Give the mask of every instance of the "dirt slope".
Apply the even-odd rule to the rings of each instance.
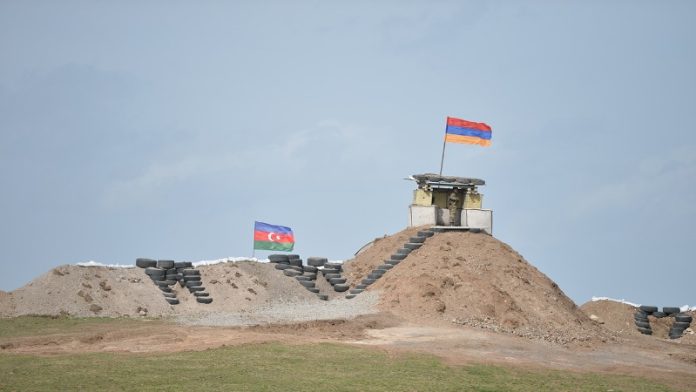
[[[203,311],[245,312],[273,302],[282,303],[297,301],[319,301],[315,295],[304,289],[294,280],[286,277],[271,264],[251,262],[236,262],[199,267],[203,284],[213,299],[213,303],[205,305],[197,303],[192,295],[187,290],[176,285],[174,290],[182,303],[174,306],[168,304],[157,287],[140,268],[127,269],[103,267],[85,267],[66,265],[55,268],[26,285],[10,293],[0,293],[0,316],[4,317],[34,314],[41,315],[104,316],[112,317],[145,315],[153,317],[187,314]]]
[[[381,294],[381,308],[408,319],[422,321],[439,320],[457,324],[469,325],[562,343],[587,340],[603,335],[601,330],[567,297],[555,283],[526,261],[510,247],[489,235],[464,232],[437,233],[419,249],[414,251],[403,261],[368,288],[369,292],[377,289]],[[354,281],[363,277],[365,272],[395,251],[404,242],[401,238],[412,234],[410,230],[399,233],[384,243],[384,247],[370,254],[365,253],[346,263],[346,269]]]

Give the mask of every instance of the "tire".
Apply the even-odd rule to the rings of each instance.
[[[202,282],[199,280],[191,280],[189,281],[185,281],[185,283],[184,283],[186,287],[191,287],[202,286]]]
[[[287,255],[281,254],[272,254],[268,256],[268,258],[271,263],[288,262],[289,262],[289,259]]]
[[[683,322],[677,321],[673,323],[671,328],[676,329],[681,329],[683,330],[690,327],[691,322]]]
[[[651,329],[649,322],[645,322],[636,320],[635,323],[636,326],[642,328]]]
[[[176,305],[180,303],[179,299],[175,298],[165,297],[165,300],[171,305]]]
[[[409,242],[409,243],[413,243],[422,244],[426,239],[426,237],[410,237]]]
[[[408,243],[404,245],[405,248],[413,250],[419,249],[422,245],[422,243]]]
[[[339,273],[334,273],[330,274],[326,274],[323,276],[327,279],[325,280],[329,280],[329,281],[334,278],[340,278],[341,276],[341,274]]]
[[[166,280],[162,281],[159,281],[163,284],[169,286],[171,286],[177,283],[177,281],[175,280]]]
[[[305,287],[315,287],[315,283],[312,281],[299,281],[300,284]]]
[[[355,289],[363,289],[367,288],[367,285],[363,284],[359,284],[355,286]]]
[[[642,305],[638,308],[642,311],[648,314],[651,314],[658,311],[658,309],[656,306],[652,306]]]
[[[307,290],[311,292],[316,294],[320,293],[320,289],[319,289],[315,287],[306,287]]]
[[[291,266],[295,266],[301,268],[302,268],[303,264],[301,259],[290,259],[289,263]]]
[[[663,307],[662,313],[663,312],[667,315],[671,315],[680,313],[681,309],[678,307]]]
[[[141,268],[156,267],[157,261],[152,259],[144,258],[137,258],[136,261],[136,266]]]
[[[176,298],[176,294],[172,293],[170,293],[162,292],[163,296],[167,298]]]
[[[287,269],[283,271],[284,275],[291,277],[294,277],[300,275],[301,273],[293,269]]]
[[[391,260],[404,260],[407,256],[408,255],[398,254],[394,254],[392,255],[391,256]]]
[[[396,251],[396,254],[401,254],[406,255],[411,254],[409,253],[413,250],[406,248],[401,248]]]
[[[304,271],[302,267],[300,266],[293,265],[289,265],[288,268],[289,269],[291,269],[297,271],[301,273]]]
[[[443,228],[439,228],[433,227],[434,228],[430,228],[429,230],[434,232],[435,233],[441,233],[446,231],[447,230]]]
[[[394,266],[398,265],[401,261],[399,260],[387,260],[386,259],[385,264],[388,264]]]
[[[189,276],[184,275],[182,278],[184,282],[193,281],[199,281],[201,280],[201,276],[199,275],[187,275]]]
[[[387,271],[393,268],[394,266],[395,265],[387,264],[382,264],[377,267],[378,270],[383,270]]]
[[[289,254],[287,255],[288,259],[292,260],[295,259],[299,259],[301,258],[300,255],[296,254]]]
[[[214,300],[210,297],[196,297],[196,300],[198,303],[207,304],[211,303]]]
[[[289,268],[291,266],[288,264],[284,264],[278,263],[275,265],[275,269],[280,270],[285,270]]]
[[[317,276],[317,274],[315,273],[309,273],[304,276],[306,276],[311,280],[316,280]]]
[[[186,268],[181,271],[184,276],[200,276],[200,271],[196,269],[190,268]]]
[[[434,232],[430,231],[418,231],[417,234],[418,237],[423,237],[428,238],[433,236],[434,234]]]
[[[375,269],[371,271],[371,274],[377,275],[381,276],[380,277],[386,273],[386,270],[383,270]]]
[[[174,262],[174,266],[173,267],[178,269],[181,268],[186,268],[188,263],[189,262]]]
[[[663,312],[657,311],[652,313],[652,316],[656,318],[662,318],[667,316],[668,315]]]
[[[318,267],[320,266],[324,266],[328,261],[328,259],[321,257],[308,257],[307,260],[307,264],[310,266]]]
[[[170,287],[166,286],[158,286],[161,291],[165,293],[172,293],[172,289]]]
[[[334,286],[334,290],[337,292],[344,292],[348,290],[349,288],[349,286],[345,284],[335,284]]]
[[[158,260],[157,263],[157,267],[165,269],[170,269],[174,267],[174,260]]]
[[[650,329],[645,328],[637,327],[638,331],[642,334],[647,335],[652,335],[652,330]]]
[[[324,294],[318,294],[317,296],[320,300],[327,301],[328,299],[328,295]]]
[[[369,274],[368,275],[368,279],[371,279],[375,281],[381,278],[382,276],[382,274],[377,274],[371,273]]]
[[[356,295],[354,294],[349,294],[344,297],[347,299],[351,299],[356,297]]]
[[[647,322],[649,322],[649,319],[646,317],[638,316],[634,316],[634,321]]]
[[[196,292],[203,291],[206,289],[202,286],[193,286],[188,288],[191,293]]]
[[[153,267],[148,267],[146,268],[145,269],[145,274],[147,274],[149,276],[164,276],[165,274],[165,270]]]
[[[669,334],[669,339],[673,339],[672,340],[681,338],[684,335],[680,334]]]
[[[210,293],[202,291],[197,291],[192,293],[195,297],[208,297]]]
[[[355,289],[351,289],[350,292],[352,294],[358,294],[364,291],[365,290],[361,289],[353,288]]]
[[[308,281],[312,280],[307,276],[304,276],[300,275],[301,276],[296,276],[295,279],[299,281]]]
[[[376,279],[366,278],[362,280],[361,283],[367,286],[368,286],[374,283]]]
[[[692,316],[691,316],[687,314],[679,314],[675,315],[675,321],[680,322],[687,322],[691,323],[693,320]]]
[[[329,282],[333,285],[341,284],[345,284],[347,279],[345,278],[331,278]]]
[[[308,265],[307,266],[303,266],[303,269],[305,272],[316,273],[318,270],[316,266],[312,266]]]

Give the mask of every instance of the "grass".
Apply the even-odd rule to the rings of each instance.
[[[269,343],[219,348],[205,351],[150,355],[128,354],[91,354],[47,356],[0,354],[0,391],[111,391],[132,390],[155,391],[671,391],[667,387],[634,377],[549,371],[537,372],[484,365],[451,367],[428,355],[409,355],[393,357],[376,350],[335,344],[295,345]]]
[[[25,316],[13,318],[0,318],[0,339],[27,336],[47,335],[61,333],[81,332],[86,329],[104,324],[109,324],[114,325],[119,324],[126,325],[130,324],[141,325],[143,321],[139,319],[138,320],[125,318],[102,318],[94,317],[82,318],[66,317],[36,316]],[[158,320],[154,320],[150,322],[161,322]]]

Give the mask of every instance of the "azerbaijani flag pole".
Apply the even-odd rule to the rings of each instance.
[[[254,239],[253,258],[255,255],[255,249],[264,250],[284,251],[288,252],[293,250],[295,241],[293,231],[288,227],[268,224],[266,223],[255,221],[254,230]]]
[[[439,174],[442,175],[444,160],[446,142],[465,144],[474,144],[486,147],[491,145],[492,130],[490,126],[484,123],[478,123],[452,117],[447,117],[445,137],[443,144],[440,172]]]

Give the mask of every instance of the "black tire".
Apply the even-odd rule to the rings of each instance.
[[[667,314],[663,313],[665,312],[656,311],[657,312],[653,312],[651,315],[656,318],[660,318],[667,317]]]
[[[211,303],[214,300],[210,297],[196,297],[196,300],[198,303],[207,304]]]
[[[329,281],[332,285],[341,284],[345,284],[345,283],[347,279],[342,277],[340,278],[333,278]]]
[[[425,230],[427,231],[418,231],[417,234],[418,237],[426,237],[424,238],[432,237],[434,234],[434,232]]]
[[[189,262],[175,262],[173,267],[178,269],[182,268],[186,268],[188,266]]]
[[[192,293],[195,297],[208,297],[210,293],[202,291],[197,291]]]
[[[201,280],[201,276],[199,275],[183,275],[182,278],[185,282],[192,281],[199,281]]]
[[[646,317],[644,317],[634,316],[634,321],[647,322],[649,322],[649,319]]]
[[[307,263],[309,266],[320,267],[318,266],[323,266],[328,262],[328,258],[318,257],[308,257],[307,259]]]
[[[377,280],[381,278],[382,276],[382,274],[379,274],[372,273],[368,274],[368,279]]]
[[[351,299],[356,297],[356,295],[354,294],[349,294],[344,297],[347,299]]]
[[[672,339],[672,340],[681,338],[684,335],[680,334],[669,334],[669,338]]]
[[[315,273],[319,270],[318,269],[316,266],[312,266],[308,265],[307,266],[303,266],[303,270],[306,272]]]
[[[191,287],[202,286],[202,281],[200,280],[193,280],[189,281],[185,281],[184,283],[186,287]]]
[[[288,264],[277,263],[275,266],[275,269],[280,270],[285,270],[289,268],[291,266]]]
[[[303,264],[301,259],[290,259],[289,263],[290,263],[291,266],[294,266],[302,268]]]
[[[320,290],[318,288],[314,287],[306,287],[307,290],[311,292],[316,294],[320,293]]]
[[[161,283],[166,285],[168,286],[171,286],[177,283],[177,281],[175,280],[165,280],[160,282],[163,282]]]
[[[407,256],[408,255],[398,254],[394,254],[392,255],[391,256],[391,260],[404,260]]]
[[[301,258],[300,255],[296,254],[289,254],[287,255],[288,259],[292,260],[293,259],[299,259]]]
[[[398,265],[401,261],[399,260],[387,260],[386,259],[385,264],[388,264],[394,266]]]
[[[365,289],[361,289],[353,288],[355,289],[351,289],[350,292],[352,294],[358,294],[363,292],[364,290]]]
[[[291,269],[297,271],[301,273],[304,271],[302,266],[290,265],[289,264],[288,269]]]
[[[676,321],[672,324],[672,328],[675,329],[681,329],[683,330],[690,327],[691,322],[684,322]]]
[[[337,292],[344,292],[348,290],[349,288],[349,286],[345,284],[335,284],[334,286],[334,290]]]
[[[429,229],[427,229],[434,232],[435,233],[441,233],[446,231],[447,230],[443,228],[439,228],[433,227]]]
[[[158,260],[157,263],[157,267],[165,269],[169,269],[174,267],[174,260]]]
[[[169,298],[176,298],[176,294],[174,293],[172,293],[162,292],[163,296]]]
[[[301,276],[296,276],[295,279],[299,281],[310,281],[311,279],[307,276],[299,275]]]
[[[176,305],[180,303],[179,299],[175,298],[173,298],[165,297],[165,300],[171,305]]]
[[[650,329],[645,328],[637,327],[638,331],[642,334],[647,335],[652,335],[652,330]]]
[[[651,314],[658,311],[658,307],[654,306],[653,306],[642,305],[638,308],[642,311],[648,314]]]
[[[311,280],[316,280],[317,276],[317,274],[315,273],[308,273],[304,276],[306,276]]]
[[[424,243],[426,239],[426,237],[419,237],[415,236],[417,237],[410,237],[409,242],[409,243],[413,243],[420,244]]]
[[[287,255],[281,254],[272,254],[268,256],[268,258],[271,263],[288,262],[289,262],[289,259]]]
[[[185,276],[200,276],[200,271],[196,269],[190,268],[185,268],[187,269],[184,269],[180,272]]]
[[[413,250],[419,249],[422,245],[422,243],[406,243],[404,246],[405,248]]]
[[[170,287],[166,286],[158,286],[158,287],[162,292],[167,293],[171,293],[172,291],[172,289]]]
[[[188,288],[191,293],[196,292],[203,291],[206,289],[202,286],[193,286]]]
[[[662,313],[663,312],[668,315],[678,314],[681,311],[679,307],[663,307]]]
[[[335,278],[340,278],[341,276],[341,274],[339,273],[333,273],[331,274],[325,274],[324,277],[328,280]]]
[[[385,270],[375,269],[371,271],[371,273],[377,275],[381,276],[385,274],[387,271]]]
[[[645,322],[637,320],[635,320],[634,324],[638,327],[644,328],[651,329],[649,322]]]
[[[141,268],[156,267],[157,261],[152,259],[146,258],[137,258],[136,261],[136,266]]]
[[[301,274],[302,273],[292,269],[287,269],[283,271],[284,275],[291,277],[293,277],[297,276]]]
[[[397,249],[396,254],[401,254],[406,255],[411,254],[409,253],[413,250],[406,248],[399,248],[401,249]]]
[[[675,321],[680,322],[687,322],[691,323],[693,320],[692,316],[682,313],[683,314],[679,314],[675,315]]]
[[[381,264],[383,265],[379,265],[376,269],[381,270],[383,270],[387,271],[393,268],[394,266],[395,265],[387,264]]]
[[[165,274],[165,270],[154,267],[147,267],[144,272],[149,276],[164,276]]]
[[[366,278],[361,281],[362,284],[368,286],[374,283],[375,281],[375,280],[370,278]]]
[[[363,284],[359,284],[355,286],[355,289],[363,289],[367,288],[367,285]]]
[[[307,287],[315,287],[315,282],[311,281],[298,281],[302,286]]]

